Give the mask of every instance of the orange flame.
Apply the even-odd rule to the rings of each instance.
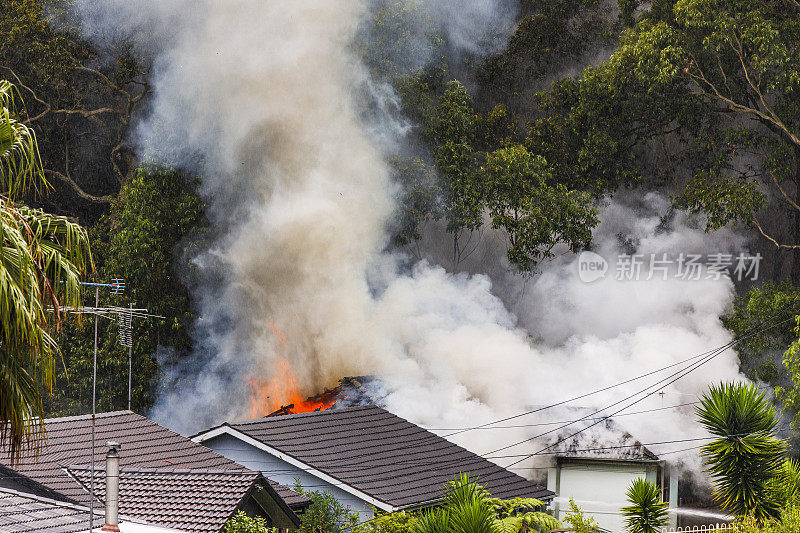
[[[301,394],[296,374],[287,360],[283,358],[278,358],[275,363],[272,378],[268,380],[259,380],[251,377],[248,381],[251,389],[250,406],[250,418],[258,418],[279,411],[283,414],[291,414],[323,410],[332,406],[336,399],[335,397],[317,397],[304,398]]]

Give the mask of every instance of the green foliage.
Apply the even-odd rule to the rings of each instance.
[[[429,220],[439,219],[442,215],[441,210],[439,184],[434,169],[427,167],[422,159],[416,157],[408,159],[396,157],[389,161],[394,167],[396,179],[402,188],[398,208],[400,219],[394,233],[395,244],[402,245],[407,245],[421,238],[420,228]]]
[[[158,369],[156,354],[159,350],[167,357],[177,358],[187,356],[192,348],[190,333],[194,318],[188,288],[193,278],[187,259],[202,242],[204,222],[204,206],[197,196],[195,179],[168,169],[149,168],[139,170],[132,182],[124,187],[112,206],[111,212],[92,228],[92,238],[100,279],[124,278],[127,290],[121,297],[101,293],[102,301],[124,306],[132,303],[166,319],[133,320],[133,410],[147,410],[153,403]],[[60,384],[49,408],[52,413],[71,414],[86,412],[91,400],[91,367],[93,355],[93,321],[69,324],[62,339],[67,373],[59,377]],[[123,409],[127,407],[128,349],[118,345],[117,325],[113,322],[102,321],[98,359],[98,410]]]
[[[376,9],[364,41],[362,53],[365,63],[376,76],[383,78],[396,79],[414,72],[436,56],[441,55],[443,42],[436,32],[436,28],[426,7],[420,0],[392,0],[381,5]]]
[[[625,518],[626,529],[631,533],[658,533],[667,523],[668,503],[661,502],[660,491],[655,484],[642,478],[639,478],[632,482],[627,491],[626,496],[630,505],[622,508],[622,513]]]
[[[575,533],[600,533],[600,528],[596,521],[593,517],[586,517],[583,511],[578,507],[573,498],[570,498],[570,512],[565,515],[562,521],[569,526],[569,530]]]
[[[396,241],[404,245],[419,237],[419,226],[427,220],[443,219],[454,238],[454,263],[460,260],[462,236],[483,227],[485,214],[489,215],[493,227],[504,231],[508,238],[508,257],[512,265],[523,271],[532,271],[541,260],[551,257],[553,247],[560,243],[567,244],[573,251],[587,246],[591,239],[591,229],[599,222],[589,194],[570,189],[554,180],[548,162],[514,142],[515,130],[512,119],[503,105],[496,106],[484,114],[475,112],[472,100],[465,87],[457,81],[450,81],[435,107],[425,137],[432,146],[435,159],[435,175],[418,159],[397,165],[399,180],[404,186],[402,222]]]
[[[484,487],[471,480],[468,474],[463,474],[448,483],[440,507],[426,512],[415,521],[412,529],[413,533],[517,533],[528,530],[542,532],[548,532],[560,526],[560,522],[550,515],[537,510],[544,506],[543,502],[532,498],[518,498],[509,500],[493,499]]]
[[[132,148],[127,143],[129,126],[133,115],[150,91],[144,68],[124,44],[107,47],[102,55],[80,36],[80,24],[73,11],[74,0],[4,0],[0,14],[0,75],[14,82],[28,103],[27,126],[36,131],[45,172],[56,192],[45,201],[58,206],[59,211],[94,222],[111,200],[110,196],[132,177],[138,163]]]
[[[531,94],[542,87],[549,80],[560,78],[563,74],[595,60],[598,50],[608,49],[615,44],[620,28],[616,21],[609,17],[607,4],[596,0],[526,0],[520,3],[521,11],[514,31],[504,49],[481,65],[477,73],[480,84],[477,97],[482,106],[489,106],[501,101],[525,121],[535,118],[539,111]]]
[[[54,382],[56,357],[61,353],[51,333],[60,326],[64,313],[61,306],[79,306],[81,302],[80,280],[92,266],[88,235],[82,227],[64,217],[56,216],[15,203],[13,196],[29,184],[36,186],[42,184],[36,140],[32,133],[20,123],[13,97],[13,86],[0,80],[0,167],[6,191],[0,195],[0,443],[8,449],[12,460],[16,460],[24,444],[37,443],[43,429],[41,418],[43,411],[40,389],[51,390]]]
[[[797,337],[791,324],[766,328],[762,327],[774,321],[774,317],[800,315],[800,289],[787,282],[780,283],[768,282],[759,287],[755,288],[736,299],[732,310],[721,317],[724,326],[732,332],[737,343],[736,347],[739,357],[741,370],[751,379],[757,379],[773,386],[785,386],[791,384],[788,373],[780,363],[787,348]]]
[[[25,124],[24,118],[25,114],[23,109],[23,119],[18,118],[19,109],[22,103],[17,90],[9,81],[0,79],[0,183],[8,196],[14,197],[24,192],[31,185],[41,185],[44,181],[38,147],[34,131]]]
[[[787,231],[785,218],[777,216],[774,224],[766,225],[765,207],[780,206],[791,218],[798,214],[796,180],[800,173],[800,9],[795,2],[783,0],[755,1],[682,0],[675,2],[652,2],[632,28],[624,33],[619,45],[610,59],[572,79],[561,80],[537,98],[544,115],[533,122],[526,146],[533,153],[543,155],[553,168],[557,183],[600,194],[646,179],[649,186],[674,183],[676,175],[687,177],[684,191],[676,199],[676,206],[707,214],[709,231],[734,222],[754,227],[778,245],[800,241],[797,229]],[[637,2],[620,2],[623,17],[630,24]],[[800,280],[800,259],[795,260],[794,278]]]
[[[472,102],[464,86],[456,81],[451,81],[437,106],[434,125],[431,130],[431,135],[435,142],[434,155],[437,169],[441,178],[441,188],[444,199],[444,216],[449,231],[454,232],[477,229],[482,224],[481,220],[484,190],[479,174],[477,160],[478,156],[473,146],[476,139],[476,123],[478,119],[472,107]]]
[[[504,229],[509,239],[508,257],[511,262],[524,270],[531,270],[539,260],[551,257],[553,247],[559,243],[566,243],[574,251],[587,247],[591,241],[591,229],[598,223],[597,212],[587,194],[568,190],[562,185],[551,186],[547,183],[551,176],[545,160],[540,156],[531,155],[522,145],[510,145],[488,154],[486,163],[487,203],[493,227]]]
[[[700,453],[715,485],[714,498],[727,511],[739,516],[752,514],[759,519],[777,515],[778,505],[768,497],[771,480],[780,472],[786,449],[785,443],[774,436],[774,431],[778,423],[777,415],[763,392],[759,392],[756,386],[737,383],[722,383],[715,386],[711,386],[696,409],[700,422],[711,434],[719,438],[703,446]]]
[[[349,510],[343,505],[330,493],[326,491],[310,491],[304,490],[298,479],[293,489],[311,499],[312,503],[300,517],[301,524],[299,529],[300,533],[342,533],[352,531],[359,525],[359,514]]]
[[[223,530],[223,533],[271,533],[277,530],[268,526],[266,520],[258,517],[254,518],[248,517],[243,511],[238,511],[235,516],[228,520]]]
[[[781,509],[779,518],[771,518],[760,521],[751,516],[744,517],[736,521],[732,526],[733,533],[795,533],[800,531],[800,508],[793,506]]]
[[[800,463],[794,459],[786,459],[781,466],[780,470],[770,482],[768,487],[770,500],[775,502],[781,508],[793,507],[800,504]]]
[[[381,514],[370,520],[364,522],[360,524],[353,529],[353,533],[412,533],[416,527],[417,521],[420,517],[417,513],[401,511],[393,513]]]
[[[787,371],[791,380],[791,386],[777,388],[776,393],[788,412],[794,415],[793,426],[796,427],[800,426],[800,342],[797,338],[800,333],[800,315],[796,319],[797,326],[795,329],[795,339],[790,345],[784,354],[783,364]]]
[[[706,231],[714,231],[730,225],[741,223],[745,225],[750,225],[755,221],[754,217],[764,206],[766,199],[757,182],[744,176],[735,177],[721,174],[712,170],[699,171],[694,179],[689,182],[677,203],[678,207],[685,208],[695,212],[703,212],[706,216]]]

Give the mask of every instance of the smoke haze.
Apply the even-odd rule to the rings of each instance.
[[[153,55],[155,96],[150,113],[136,130],[143,154],[155,161],[199,170],[217,237],[215,245],[194,260],[207,281],[198,297],[197,353],[166,379],[152,417],[183,433],[248,416],[252,381],[271,377],[278,359],[288,360],[304,393],[311,394],[347,375],[379,374],[387,408],[411,421],[437,429],[475,425],[595,389],[700,353],[731,340],[717,319],[732,299],[730,281],[615,281],[613,272],[591,285],[580,281],[574,255],[564,253],[543,267],[538,277],[526,281],[508,271],[500,235],[487,230],[471,260],[454,268],[443,250],[446,237],[433,226],[426,232],[420,261],[401,251],[387,251],[387,228],[393,217],[397,192],[384,159],[401,142],[405,124],[394,115],[392,90],[370,78],[351,46],[370,9],[360,2],[232,0],[116,1],[77,3],[90,37],[97,32],[121,32]],[[715,247],[733,251],[743,247],[733,234],[712,240],[677,216],[664,223],[665,199],[652,195],[639,205],[618,201],[603,204],[596,251],[609,259],[621,252],[619,233],[626,235],[639,253],[707,253]],[[431,15],[449,40],[465,52],[478,53],[494,48],[483,36],[512,31],[515,12],[506,2],[430,2]],[[639,404],[637,410],[692,401],[708,382],[739,377],[734,355],[727,353],[668,388],[665,395]],[[693,427],[691,410],[665,410],[661,416],[627,417],[624,426],[644,442],[679,438]],[[466,432],[453,439],[480,454],[532,436],[535,427]],[[599,407],[649,384],[645,380],[588,400],[583,405]],[[520,419],[520,424],[570,419],[570,412],[549,411]],[[537,448],[529,444],[508,449],[507,454],[529,453]]]

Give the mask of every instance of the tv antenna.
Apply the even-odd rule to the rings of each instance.
[[[93,531],[94,515],[95,479],[96,408],[96,391],[98,340],[98,318],[101,317],[116,320],[119,328],[118,333],[118,341],[121,346],[128,348],[128,410],[131,410],[132,370],[132,352],[133,342],[132,321],[133,317],[142,318],[166,318],[159,315],[150,314],[148,309],[140,309],[134,308],[132,302],[128,308],[114,306],[100,307],[99,300],[100,289],[104,288],[114,295],[119,295],[123,293],[125,288],[125,281],[121,278],[113,278],[110,283],[78,282],[82,286],[95,288],[95,307],[64,307],[60,309],[65,312],[73,314],[90,314],[94,316],[94,339],[92,389],[91,438],[90,495],[89,531]]]

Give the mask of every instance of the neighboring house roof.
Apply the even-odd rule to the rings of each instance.
[[[298,510],[311,502],[287,488],[269,482],[259,473],[248,469],[144,417],[128,411],[97,414],[95,433],[95,505],[102,505],[104,490],[102,482],[107,441],[113,440],[121,444],[120,466],[125,473],[120,481],[123,499],[120,503],[122,512],[146,521],[193,531],[219,531],[230,516],[258,487],[277,504],[277,519],[297,523],[297,518],[284,500],[290,499]],[[37,455],[31,451],[25,454],[12,467],[6,454],[0,455],[0,462],[20,475],[35,494],[89,506],[89,492],[81,481],[90,468],[91,415],[45,419],[46,438]],[[186,484],[190,478],[199,485],[188,493]],[[36,490],[33,482],[50,492]],[[126,495],[134,500],[129,502],[124,499]]]
[[[441,499],[443,485],[462,472],[472,474],[498,498],[533,497],[546,500],[552,498],[553,493],[451,442],[376,406],[361,406],[285,416],[273,416],[246,422],[219,426],[193,437],[199,442],[224,434],[236,437],[301,468],[356,495],[365,495],[384,504],[376,506],[388,511],[427,505]]]
[[[59,533],[82,533],[88,531],[90,513],[88,508],[69,503],[50,499],[6,488],[0,488],[0,531],[7,533],[27,533],[38,532]],[[134,523],[123,517],[120,521],[120,528],[122,533],[166,533],[179,531],[172,529],[166,529],[141,523]],[[102,512],[95,511],[95,531],[103,525],[104,519]]]
[[[149,522],[196,531],[218,531],[247,494],[253,490],[258,490],[256,482],[261,474],[250,471],[213,471],[201,470],[175,471],[132,469],[124,469],[120,471],[119,513],[139,517]],[[86,468],[68,468],[67,472],[72,476],[88,491],[90,484],[90,470]],[[95,494],[105,494],[105,479],[103,475],[95,478]]]

